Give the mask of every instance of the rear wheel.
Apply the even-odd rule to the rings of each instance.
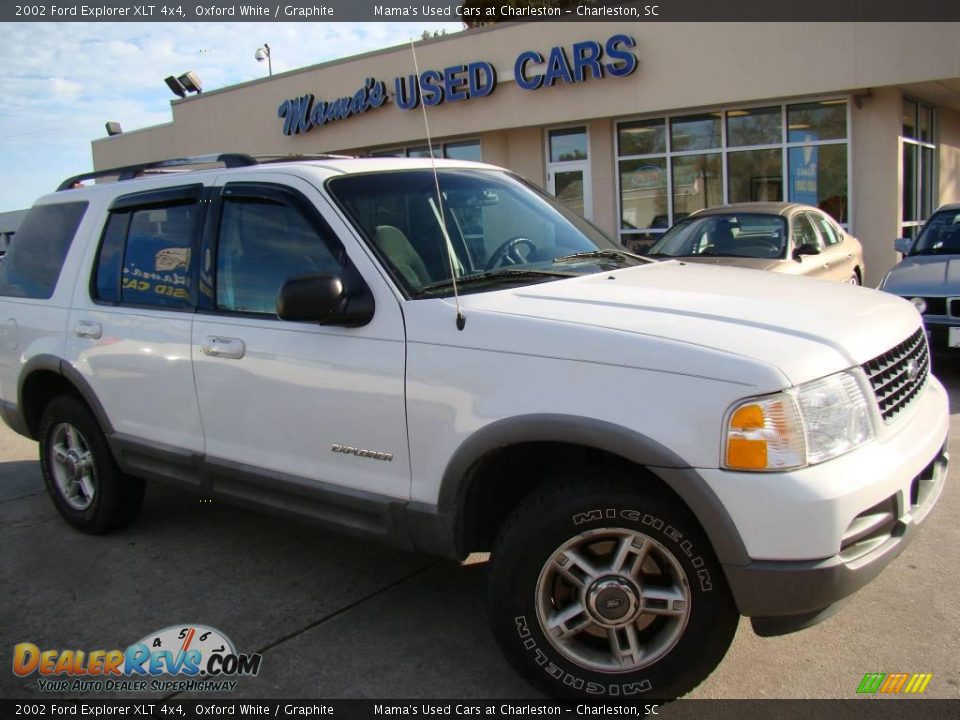
[[[144,481],[124,474],[118,468],[96,420],[84,403],[74,396],[66,395],[55,398],[46,408],[41,421],[39,450],[42,471],[48,492],[55,506],[65,520],[81,531],[97,534],[126,525],[137,515],[142,505],[144,494]]]
[[[515,511],[499,535],[494,551],[490,587],[491,620],[498,644],[518,671],[539,689],[558,697],[600,696],[669,699],[683,695],[700,683],[722,659],[734,636],[739,618],[721,569],[698,523],[681,504],[663,492],[645,493],[638,488],[645,478],[626,478],[613,471],[606,478],[576,479],[536,491]]]

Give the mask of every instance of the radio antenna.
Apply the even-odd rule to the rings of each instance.
[[[435,160],[433,146],[427,117],[426,106],[420,97],[420,100],[431,162],[431,166],[435,183],[436,195],[436,205],[430,201],[433,212],[439,223],[445,241],[447,258],[451,275],[451,279],[456,308],[456,326],[461,332],[465,326],[465,317],[462,311],[459,296],[456,272],[453,257],[454,253],[452,243],[448,233],[444,212],[444,207]],[[410,43],[416,74],[416,89],[418,96],[422,95],[420,84],[420,72],[413,38]]]

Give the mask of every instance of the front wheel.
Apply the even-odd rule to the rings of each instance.
[[[613,470],[603,478],[570,480],[534,492],[513,514],[500,533],[494,550],[490,586],[491,623],[500,647],[517,670],[536,687],[553,696],[673,699],[694,689],[720,662],[733,639],[739,617],[718,561],[697,522],[680,503],[663,492],[644,493],[645,477],[621,477]]]

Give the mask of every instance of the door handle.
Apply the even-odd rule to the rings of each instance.
[[[82,338],[95,339],[100,339],[102,336],[102,327],[100,323],[93,321],[81,320],[76,323],[74,330],[75,335]]]
[[[245,353],[245,344],[241,339],[215,336],[207,336],[204,343],[201,346],[201,350],[205,355],[225,358],[230,359],[240,359],[244,357]]]

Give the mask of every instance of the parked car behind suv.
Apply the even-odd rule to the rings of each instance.
[[[57,511],[78,530],[97,533],[120,527],[140,511],[146,478],[450,559],[490,551],[489,607],[493,632],[509,661],[536,686],[553,695],[667,698],[689,692],[721,661],[744,614],[762,636],[789,632],[817,623],[900,554],[936,503],[945,479],[948,414],[945,390],[930,373],[921,319],[909,302],[877,291],[703,264],[651,261],[628,253],[554,200],[503,169],[465,162],[406,159],[325,159],[262,165],[249,156],[227,155],[224,168],[126,180],[157,165],[113,171],[122,181],[71,190],[77,183],[108,171],[71,178],[32,208],[0,274],[0,411],[11,428],[38,441],[44,480]]]
[[[686,261],[749,268],[860,285],[864,276],[863,252],[859,241],[841,228],[829,215],[809,205],[778,202],[752,202],[713,207],[698,211],[678,221],[649,250],[648,257],[681,259]]]
[[[960,202],[940,207],[925,224],[915,241],[905,238],[895,241],[895,249],[904,255],[904,259],[886,275],[879,288],[910,300],[923,317],[930,346],[933,351],[956,357],[960,352]]]

